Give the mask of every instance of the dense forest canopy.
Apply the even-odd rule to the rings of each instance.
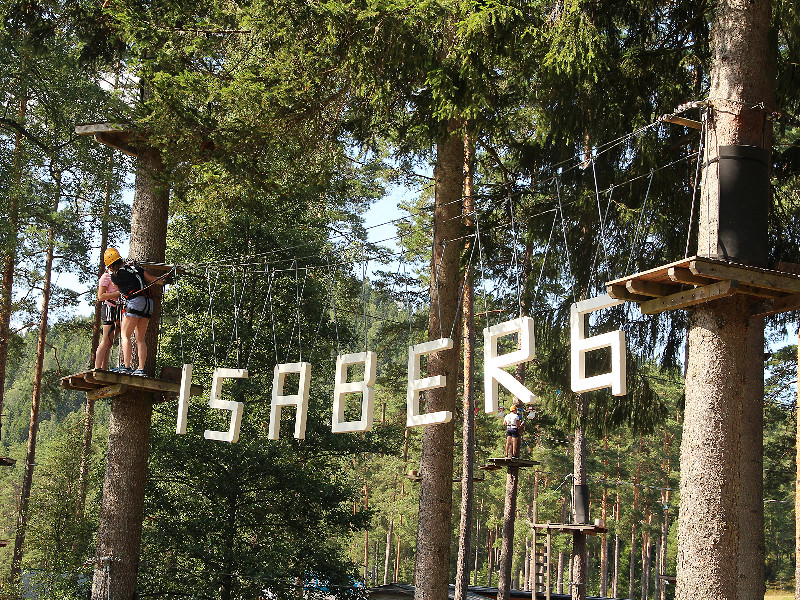
[[[572,302],[603,293],[605,281],[692,255],[696,246],[702,131],[658,118],[672,113],[701,122],[709,87],[712,2],[517,1],[359,0],[244,2],[0,0],[0,238],[4,260],[0,332],[1,417],[0,455],[17,461],[0,471],[0,540],[14,540],[25,458],[48,239],[53,233],[55,282],[46,337],[39,439],[21,581],[0,584],[20,597],[83,598],[90,584],[108,432],[108,404],[98,400],[90,446],[83,444],[84,394],[62,390],[57,381],[90,365],[92,322],[81,316],[94,301],[99,245],[125,245],[131,212],[126,187],[135,159],[75,133],[76,123],[113,122],[159,150],[165,161],[161,184],[170,188],[167,262],[186,269],[166,291],[157,362],[171,367],[191,362],[205,395],[191,402],[187,435],[175,435],[176,403],[156,404],[152,425],[139,582],[139,597],[234,598],[359,595],[365,585],[413,581],[419,490],[420,430],[405,428],[408,346],[425,340],[439,270],[433,250],[434,192],[443,138],[459,135],[474,142],[474,211],[459,219],[460,235],[445,242],[459,249],[461,270],[473,272],[477,330],[523,314],[535,319],[536,355],[524,377],[538,401],[526,409],[522,455],[540,462],[520,480],[513,587],[532,588],[530,520],[563,522],[570,509],[573,430],[586,427],[592,516],[605,520],[610,533],[589,540],[589,593],[660,597],[664,575],[674,575],[686,320],[681,310],[652,318],[627,305],[605,311],[590,324],[593,331],[625,330],[628,342],[628,395],[588,392],[586,415],[569,389],[569,312]],[[764,448],[766,574],[769,585],[789,585],[794,571],[792,490],[796,416],[797,347],[788,338],[797,315],[790,312],[769,322]],[[792,0],[773,1],[777,99],[767,122],[772,140],[770,261],[798,262],[800,16]],[[366,350],[378,352],[374,429],[369,433],[336,435],[329,431],[336,355]],[[504,481],[476,470],[471,583],[495,586]],[[267,441],[273,367],[281,362],[312,362],[307,439],[293,439],[294,412],[283,410],[280,440]],[[250,377],[225,383],[224,398],[246,403],[238,444],[204,441],[204,430],[227,428],[227,414],[207,408],[207,392],[215,367],[247,369]],[[379,243],[363,223],[363,214],[399,186],[406,190],[392,244]],[[503,454],[503,420],[476,411],[476,462]],[[553,538],[559,592],[567,588],[568,539]],[[10,573],[11,548],[0,549],[0,578]],[[457,319],[442,324],[442,337],[459,337]],[[82,458],[88,461],[85,500],[78,482]],[[346,416],[358,418],[358,397],[348,398]],[[609,358],[603,353],[590,367],[602,372]]]

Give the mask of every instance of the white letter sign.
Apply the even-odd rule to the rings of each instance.
[[[268,440],[279,440],[281,406],[296,406],[295,427],[294,437],[298,439],[304,439],[305,434],[308,403],[310,392],[310,378],[311,364],[304,362],[298,363],[288,363],[276,365],[274,371]],[[283,395],[286,375],[290,373],[298,373],[300,377],[298,395]]]
[[[602,295],[597,297],[572,304],[571,311],[571,389],[575,392],[585,392],[610,387],[613,395],[621,396],[626,394],[626,359],[625,332],[621,330],[614,331],[586,338],[586,314],[621,304],[622,301],[613,299],[608,295]],[[607,373],[586,377],[586,353],[606,347],[611,347],[611,371]]]
[[[485,412],[488,414],[497,412],[499,401],[499,384],[503,385],[510,392],[526,404],[535,401],[535,395],[526,388],[511,374],[503,368],[513,366],[530,361],[535,357],[534,322],[529,316],[516,319],[504,322],[484,329],[484,370]],[[519,338],[519,348],[506,354],[498,355],[498,338],[518,334]]]
[[[446,375],[437,375],[420,379],[420,357],[437,351],[452,349],[454,344],[453,340],[449,338],[443,338],[409,347],[407,397],[407,427],[414,427],[449,422],[452,418],[452,411],[441,411],[419,415],[419,393],[424,390],[444,387],[446,383]]]
[[[247,370],[239,369],[229,369],[217,368],[214,370],[209,402],[210,408],[231,411],[231,420],[228,432],[205,430],[204,435],[205,439],[224,441],[234,443],[238,441],[240,428],[244,405],[242,402],[226,401],[221,399],[221,390],[224,379],[241,378],[247,378],[248,374]]]
[[[176,434],[186,434],[189,401],[193,366],[192,364],[184,364],[182,371],[176,425]]]
[[[375,352],[358,353],[341,355],[337,357],[335,377],[332,422],[332,433],[367,431],[372,429],[374,414],[374,387],[376,376],[376,368],[377,356]],[[359,421],[345,422],[345,411],[346,397],[347,393],[360,393],[362,397],[361,404],[361,417]],[[348,367],[354,364],[364,364],[364,381],[347,382],[347,376]]]

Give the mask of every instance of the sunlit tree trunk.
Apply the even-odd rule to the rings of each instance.
[[[742,540],[741,515],[749,501],[742,495],[741,464],[743,451],[750,455],[749,449],[742,446],[742,409],[747,377],[753,373],[749,352],[750,300],[746,297],[734,296],[699,306],[690,312],[684,432],[681,450],[681,473],[676,600],[702,597],[708,600],[740,599],[745,579],[748,587],[759,579],[754,570],[763,570],[763,558],[757,561],[752,553],[746,562],[740,551],[751,553],[752,540]],[[718,167],[718,147],[726,145],[746,145],[769,148],[766,132],[774,93],[769,38],[771,4],[769,0],[722,0],[717,6],[713,31],[713,60],[710,81],[708,128],[698,242],[698,255],[717,252],[716,215],[719,204]]]
[[[42,390],[42,383],[48,326],[49,305],[51,294],[51,282],[54,254],[55,236],[52,224],[48,230],[48,237],[42,294],[42,303],[38,337],[29,425],[25,468],[22,483],[11,572],[11,580],[17,582],[20,576],[27,525],[27,520],[36,454],[36,449],[39,425],[39,413]],[[56,193],[53,209],[54,214],[58,209],[60,194]],[[60,189],[60,176],[56,176],[56,189]]]
[[[473,505],[474,431],[475,418],[474,409],[474,386],[473,377],[475,337],[474,316],[474,295],[471,269],[468,268],[464,274],[461,317],[462,327],[463,361],[463,395],[462,448],[461,506],[459,532],[459,542],[455,588],[455,600],[465,600],[469,583],[469,567]],[[474,209],[472,163],[474,151],[474,143],[466,133],[464,139],[464,193],[463,208],[465,228],[470,232],[474,223]],[[468,255],[478,241],[467,238],[465,253]]]
[[[92,592],[92,600],[131,600],[135,595],[143,519],[144,495],[152,411],[152,393],[134,390],[112,398],[106,464]],[[156,149],[141,148],[137,157],[136,186],[132,216],[129,256],[136,260],[163,262],[165,258],[169,191],[164,181],[161,156]],[[154,372],[160,311],[161,286],[153,286],[154,310],[145,339],[148,349],[148,357],[144,368],[151,376]]]
[[[452,485],[454,422],[425,426],[423,433],[419,511],[415,568],[415,599],[420,600],[447,600],[450,564]],[[450,337],[456,322],[460,279],[459,262],[461,247],[455,240],[461,236],[461,223],[463,182],[464,146],[460,120],[453,119],[448,123],[447,134],[437,147],[437,157],[434,171],[435,185],[435,197],[431,278],[431,302],[428,326],[429,340]],[[427,373],[446,376],[446,386],[426,392],[425,412],[454,411],[458,385],[459,348],[434,353],[428,356]]]

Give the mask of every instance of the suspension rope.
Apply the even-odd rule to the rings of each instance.
[[[651,175],[646,192],[645,198],[643,202],[632,246],[628,258],[625,271],[626,275],[629,271],[630,265],[634,254],[636,253],[638,245],[639,237],[643,222],[650,191],[653,179],[654,172],[651,172]],[[645,235],[642,240],[643,245],[646,238]]]
[[[692,193],[692,199],[685,252],[684,258],[688,258],[689,254],[690,240],[693,227],[695,212],[695,206],[697,199],[697,193],[700,186],[700,179],[702,160],[707,131],[707,111],[703,110],[701,114],[701,130],[699,142],[694,183]]]

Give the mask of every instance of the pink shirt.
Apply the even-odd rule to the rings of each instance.
[[[107,271],[100,276],[98,287],[106,287],[106,293],[119,293],[118,287],[111,281],[110,273]],[[118,302],[115,300],[105,300],[104,302],[109,306],[116,307]]]

